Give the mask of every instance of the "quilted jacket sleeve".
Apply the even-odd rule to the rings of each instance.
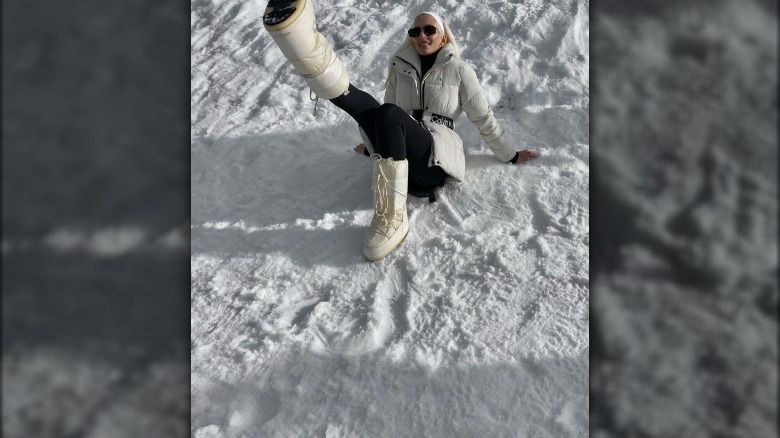
[[[464,63],[459,91],[459,98],[461,107],[468,117],[477,127],[483,140],[500,161],[505,162],[512,160],[516,152],[504,131],[496,119],[479,83],[475,72],[469,65]]]

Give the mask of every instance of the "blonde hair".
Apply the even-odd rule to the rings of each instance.
[[[437,22],[443,24],[444,29],[443,30],[447,42],[444,46],[449,45],[452,47],[452,51],[455,58],[460,58],[460,53],[459,48],[446,22],[437,14],[435,15],[429,12],[424,12],[416,15],[412,23],[421,15],[428,15],[434,18]],[[386,89],[392,70],[392,61],[397,55],[408,47],[414,47],[414,40],[412,37],[406,36],[404,40],[393,53],[388,63],[387,71],[387,75],[385,83],[385,87]]]

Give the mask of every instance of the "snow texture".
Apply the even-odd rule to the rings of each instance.
[[[191,7],[192,52],[191,291],[192,434],[197,438],[254,436],[385,437],[586,437],[588,432],[588,220],[589,148],[588,125],[589,2],[577,1],[415,2],[412,6],[383,1],[316,1],[317,24],[346,66],[354,84],[381,100],[387,61],[418,12],[436,10],[447,20],[467,61],[472,64],[500,123],[518,146],[539,149],[541,157],[519,167],[499,162],[481,141],[477,129],[464,115],[454,124],[466,147],[466,181],[441,188],[438,202],[409,198],[410,234],[400,248],[379,262],[367,262],[362,255],[362,238],[371,219],[370,159],[350,151],[360,140],[356,123],[327,101],[319,101],[316,115],[306,86],[261,26],[265,2],[193,0]]]
[[[777,328],[778,232],[777,225],[777,83],[778,35],[776,2],[600,2],[598,25],[594,27],[594,55],[598,60],[593,86],[600,91],[593,104],[594,142],[591,183],[592,190],[591,301],[594,318],[591,325],[591,435],[595,437],[772,437],[778,434]]]

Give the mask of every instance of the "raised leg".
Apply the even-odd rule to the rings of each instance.
[[[285,56],[303,77],[313,92],[320,98],[331,99],[343,94],[349,86],[349,77],[346,70],[326,39],[316,29],[316,21],[311,0],[271,0],[268,4],[263,19],[264,25],[269,34]]]

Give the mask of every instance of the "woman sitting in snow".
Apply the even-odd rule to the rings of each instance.
[[[380,105],[372,96],[350,84],[348,74],[329,44],[317,30],[311,0],[270,0],[264,16],[264,25],[285,56],[303,77],[317,97],[328,99],[355,119],[359,125],[364,142],[354,149],[374,158],[372,187],[374,194],[375,214],[364,243],[364,254],[370,260],[378,260],[389,254],[404,240],[409,231],[406,201],[409,188],[422,192],[442,185],[447,175],[461,181],[465,174],[465,160],[462,141],[453,129],[453,122],[463,110],[478,129],[483,139],[500,161],[508,163],[522,163],[539,155],[531,150],[515,151],[495,117],[484,96],[473,69],[460,58],[458,47],[447,25],[438,14],[425,12],[417,16],[408,32],[408,36],[389,62],[384,104]]]

